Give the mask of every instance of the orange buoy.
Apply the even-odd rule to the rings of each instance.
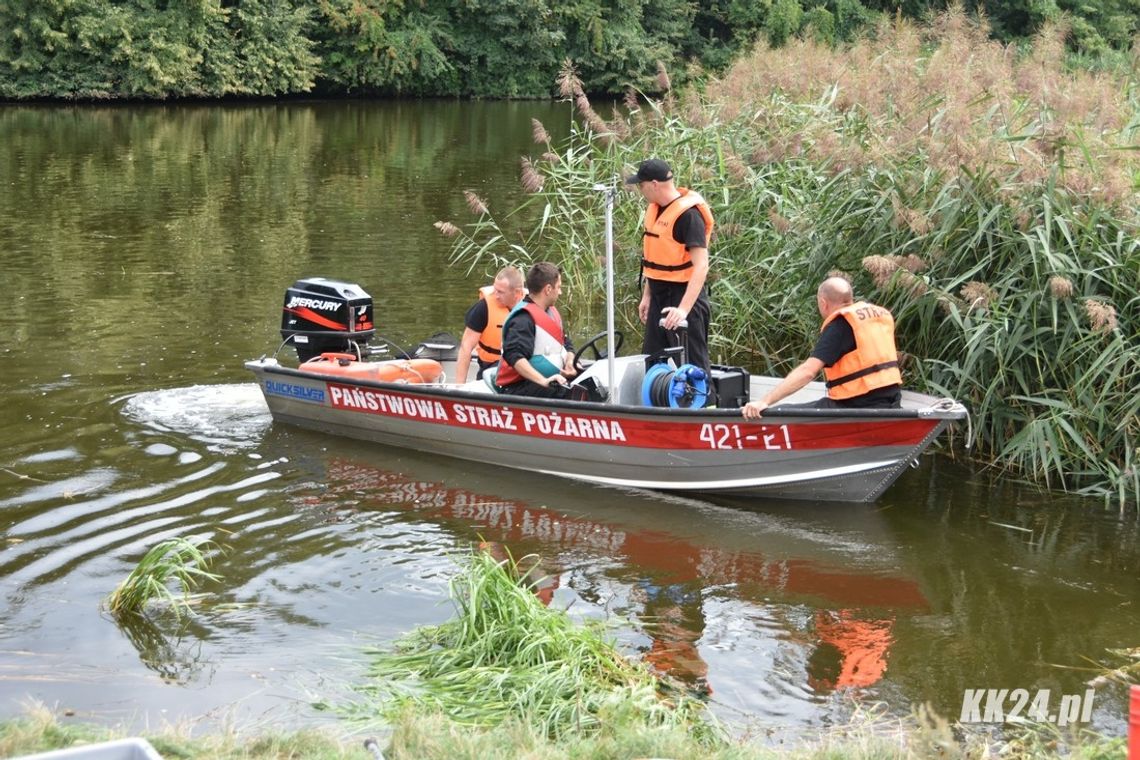
[[[360,362],[354,354],[328,352],[300,364],[299,370],[316,374],[335,376],[353,380],[365,380],[394,383],[420,384],[437,382],[443,376],[443,368],[439,362],[431,359],[390,360],[378,362]]]

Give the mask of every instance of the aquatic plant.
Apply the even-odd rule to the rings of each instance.
[[[1069,70],[1064,65],[1062,30],[1048,26],[1023,52],[989,41],[986,28],[954,7],[925,27],[896,21],[850,47],[832,48],[802,38],[775,50],[762,43],[703,92],[638,100],[603,141],[586,113],[565,146],[549,147],[529,164],[543,182],[524,208],[541,220],[519,249],[557,261],[568,272],[566,296],[580,313],[597,313],[603,243],[601,201],[593,184],[613,182],[650,154],[668,159],[680,184],[696,188],[709,200],[718,223],[711,248],[712,357],[771,374],[785,373],[809,352],[818,327],[813,290],[828,273],[843,272],[861,295],[893,309],[909,387],[962,399],[974,416],[974,456],[1045,485],[1102,496],[1123,505],[1140,499],[1140,248],[1139,172],[1140,92],[1130,71]],[[635,329],[641,199],[624,192],[614,215],[620,321]],[[480,227],[467,227],[454,255],[467,261],[499,251]]]
[[[514,719],[532,727],[537,734],[554,738],[570,732],[590,732],[599,729],[608,714],[651,727],[683,728],[711,738],[715,731],[700,719],[703,704],[679,691],[668,696],[663,693],[663,682],[645,666],[623,657],[598,623],[575,624],[564,611],[545,607],[528,586],[528,576],[511,557],[498,561],[487,552],[477,551],[463,560],[460,573],[449,584],[456,617],[443,625],[420,628],[389,649],[370,649],[369,680],[356,688],[369,700],[345,709],[356,718],[373,719],[378,713],[393,719],[406,709],[442,714],[464,726],[492,727]]]
[[[213,543],[202,537],[176,537],[159,542],[147,552],[132,571],[106,598],[107,607],[115,615],[142,614],[147,606],[157,603],[167,605],[176,616],[189,609],[192,599],[191,592],[202,580],[218,581],[221,577],[206,570],[210,560],[205,553]],[[182,588],[180,594],[170,589],[172,581]]]

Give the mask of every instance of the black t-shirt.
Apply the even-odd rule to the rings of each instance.
[[[816,358],[823,362],[825,367],[831,367],[844,355],[855,350],[856,346],[854,334],[849,322],[844,317],[838,317],[830,322],[820,335],[810,357]]]
[[[469,328],[477,332],[482,333],[487,327],[489,315],[486,299],[480,298],[475,304],[470,307],[465,316],[465,327]]]
[[[673,228],[673,237],[675,241],[684,245],[687,249],[707,247],[707,231],[704,219],[697,207],[692,207],[681,214],[675,222]],[[658,210],[658,218],[676,199],[675,199]]]
[[[856,343],[853,330],[849,322],[841,316],[832,320],[821,333],[810,356],[818,359],[827,367],[831,367],[846,354],[856,349]],[[844,401],[845,405],[858,406],[884,399],[893,401],[900,391],[900,386],[896,384],[874,389],[865,394]]]

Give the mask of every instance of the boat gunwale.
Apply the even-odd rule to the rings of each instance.
[[[406,393],[419,391],[422,395],[456,397],[487,402],[494,399],[501,403],[521,404],[548,408],[595,412],[609,410],[625,415],[659,417],[705,417],[743,419],[740,408],[721,409],[708,407],[697,409],[654,407],[612,403],[464,391],[461,385],[432,383],[411,383],[389,382],[322,374],[285,366],[273,359],[265,358],[247,361],[243,364],[249,370],[354,386],[359,386]],[[905,420],[914,419],[956,421],[968,417],[968,411],[958,402],[948,408],[938,408],[939,399],[927,395],[932,401],[931,406],[918,409],[896,408],[818,408],[795,406],[773,406],[767,408],[761,420],[769,423],[775,418],[799,418],[871,420]]]

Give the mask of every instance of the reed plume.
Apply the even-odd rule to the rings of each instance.
[[[582,83],[580,79],[577,75],[576,68],[571,59],[567,58],[563,63],[557,78],[557,83],[561,97],[568,100],[572,99],[583,91]]]
[[[664,63],[661,61],[657,61],[657,67],[656,82],[659,92],[665,93],[671,91],[671,81]]]
[[[524,156],[520,158],[521,168],[521,182],[525,190],[529,193],[537,193],[541,191],[543,187],[544,181],[541,175],[534,167],[529,158]]]
[[[791,222],[779,213],[774,205],[769,208],[767,215],[770,222],[775,230],[782,235],[787,233],[791,227]]]
[[[1048,285],[1049,289],[1053,297],[1058,300],[1065,300],[1071,298],[1074,292],[1074,286],[1071,280],[1065,277],[1059,275],[1055,275],[1049,278]]]
[[[540,120],[536,118],[532,118],[532,135],[533,139],[536,144],[544,144],[549,146],[551,142],[551,137]]]
[[[987,308],[997,300],[997,295],[991,287],[984,283],[977,281],[968,281],[961,289],[960,294],[967,304],[970,311]]]
[[[460,229],[450,222],[441,220],[434,222],[433,226],[439,230],[445,237],[455,237],[460,233]]]
[[[872,255],[863,258],[862,263],[863,267],[871,276],[876,287],[880,289],[885,289],[891,281],[894,274],[899,268],[897,264],[890,258],[880,255]]]
[[[1116,329],[1118,325],[1116,309],[1110,304],[1092,299],[1086,299],[1083,304],[1093,332],[1108,333]]]
[[[481,216],[488,213],[488,208],[484,200],[479,197],[476,193],[470,190],[465,190],[464,193],[468,207],[472,213]]]

